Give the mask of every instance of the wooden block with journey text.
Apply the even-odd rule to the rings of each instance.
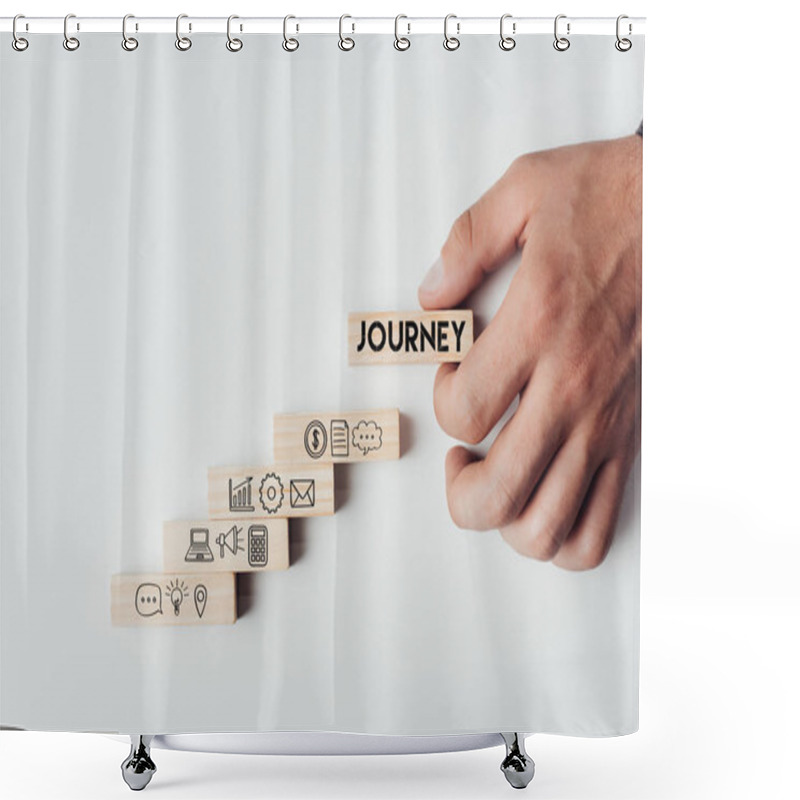
[[[397,460],[400,456],[399,425],[399,412],[396,408],[368,411],[355,411],[331,413],[313,413],[275,414],[273,420],[274,453],[276,461],[358,462],[380,460]]]
[[[117,574],[112,576],[111,587],[111,617],[113,626],[162,625],[234,624],[237,616],[235,578],[232,572],[200,575],[192,572],[133,574]]]
[[[334,514],[334,477],[332,465],[318,463],[282,464],[263,467],[211,467],[208,472],[209,496],[209,515],[216,519],[233,519],[303,517]]]
[[[168,571],[190,569],[198,573],[215,572],[246,572],[262,570],[286,570],[289,566],[289,550],[288,523],[287,519],[255,520],[223,520],[171,521],[164,523],[164,569]]]
[[[448,310],[431,312],[415,311],[369,312],[353,312],[348,315],[348,364],[428,363],[461,362],[473,342],[473,316],[471,310]]]

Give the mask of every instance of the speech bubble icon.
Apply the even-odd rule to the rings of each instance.
[[[366,421],[362,420],[354,428],[352,434],[352,442],[355,447],[359,449],[366,455],[371,450],[379,450],[382,444],[382,429],[373,421]]]
[[[140,616],[147,617],[157,614],[163,614],[162,607],[162,593],[161,588],[158,584],[152,583],[143,583],[136,589],[135,607]]]

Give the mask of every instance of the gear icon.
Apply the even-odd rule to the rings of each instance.
[[[259,493],[261,505],[269,514],[275,514],[281,508],[284,496],[284,488],[279,476],[271,472],[265,475],[261,482]]]

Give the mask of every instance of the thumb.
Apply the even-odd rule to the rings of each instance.
[[[485,276],[503,264],[515,251],[527,221],[531,204],[529,176],[524,159],[517,159],[500,179],[477,202],[458,217],[452,227],[440,255],[419,286],[418,299],[424,309],[452,308],[462,302],[483,280]]]

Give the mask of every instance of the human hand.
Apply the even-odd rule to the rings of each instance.
[[[595,568],[604,560],[612,541],[626,481],[640,445],[642,139],[637,135],[528,154],[517,159],[495,185],[455,222],[438,259],[419,289],[419,301],[425,309],[445,309],[458,305],[519,248],[522,259],[498,312],[459,365],[443,364],[436,375],[433,404],[439,425],[448,435],[472,445],[483,440],[519,394],[519,405],[482,460],[461,445],[450,449],[445,464],[448,507],[458,527],[480,530],[497,529],[518,553],[574,570]]]

